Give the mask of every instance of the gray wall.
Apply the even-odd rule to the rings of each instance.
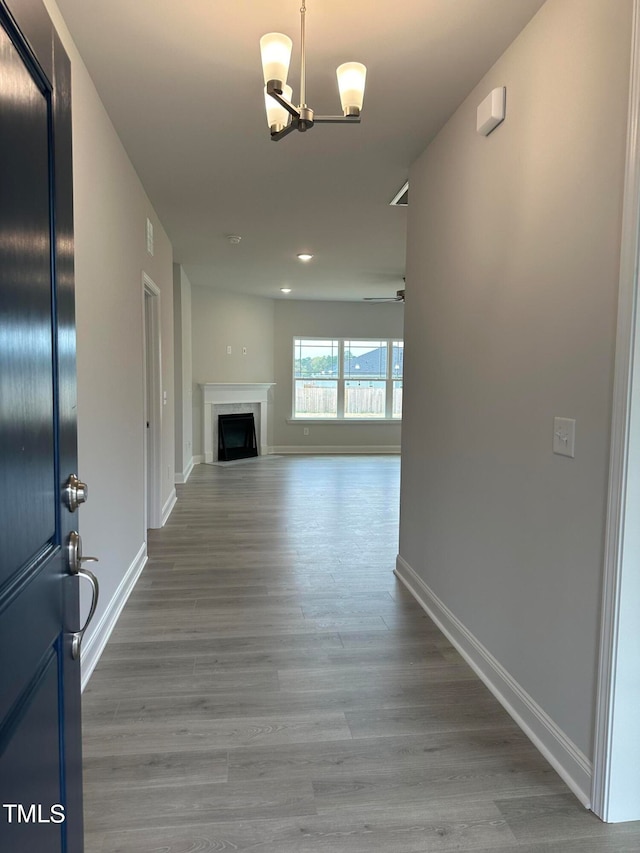
[[[412,168],[409,217],[400,555],[588,758],[592,753],[612,383],[631,28],[631,0],[550,0],[470,95]],[[476,106],[494,86],[507,86],[507,121],[486,139],[475,133]],[[577,419],[576,459],[552,455],[553,416]]]
[[[272,299],[228,293],[207,288],[193,287],[192,292],[193,388],[193,446],[196,457],[202,455],[202,398],[199,383],[212,382],[274,382],[274,303]],[[231,346],[231,355],[227,354],[227,346]],[[242,353],[245,346],[248,353]]]
[[[273,426],[273,441],[276,451],[294,448],[343,448],[384,447],[398,449],[401,442],[401,424],[364,424],[349,422],[309,425],[309,436],[303,435],[303,425],[286,423],[292,413],[292,392],[293,340],[295,336],[318,337],[391,338],[403,338],[403,306],[395,303],[368,304],[347,302],[277,300],[275,304],[275,363],[276,387]]]
[[[142,272],[146,272],[161,291],[162,385],[168,396],[162,420],[162,503],[170,497],[174,487],[173,329],[172,248],[115,131],[53,0],[45,2],[72,62],[73,150],[77,343],[79,476],[89,484],[89,501],[78,512],[85,553],[99,555],[97,570],[101,589],[99,609],[84,642],[87,648],[102,615],[110,608],[121,581],[145,542],[143,465],[144,413],[143,376],[143,317]],[[154,224],[155,255],[146,252],[146,217]]]

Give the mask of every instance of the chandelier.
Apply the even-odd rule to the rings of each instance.
[[[301,47],[300,102],[296,107],[292,102],[292,88],[286,84],[292,49],[292,40],[282,33],[270,33],[263,36],[260,41],[265,88],[265,106],[272,140],[278,141],[294,130],[304,132],[317,123],[359,123],[365,89],[366,68],[363,64],[355,62],[344,63],[337,68],[338,84],[343,112],[343,116],[315,116],[313,110],[306,104],[305,31],[306,0],[302,0],[300,11],[301,19]]]

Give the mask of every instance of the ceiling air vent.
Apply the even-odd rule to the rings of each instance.
[[[402,186],[390,202],[390,206],[408,206],[409,185],[407,180]]]

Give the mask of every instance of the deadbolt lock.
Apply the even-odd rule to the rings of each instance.
[[[64,489],[64,500],[70,512],[75,512],[79,505],[87,501],[88,495],[88,486],[80,480],[75,474],[71,474],[66,483]]]

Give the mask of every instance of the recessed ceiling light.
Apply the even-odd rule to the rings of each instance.
[[[291,292],[291,288],[286,288],[284,287],[279,290],[283,293],[287,294]]]
[[[307,253],[299,253],[297,256],[299,260],[306,262],[311,260],[314,256],[313,254]]]

